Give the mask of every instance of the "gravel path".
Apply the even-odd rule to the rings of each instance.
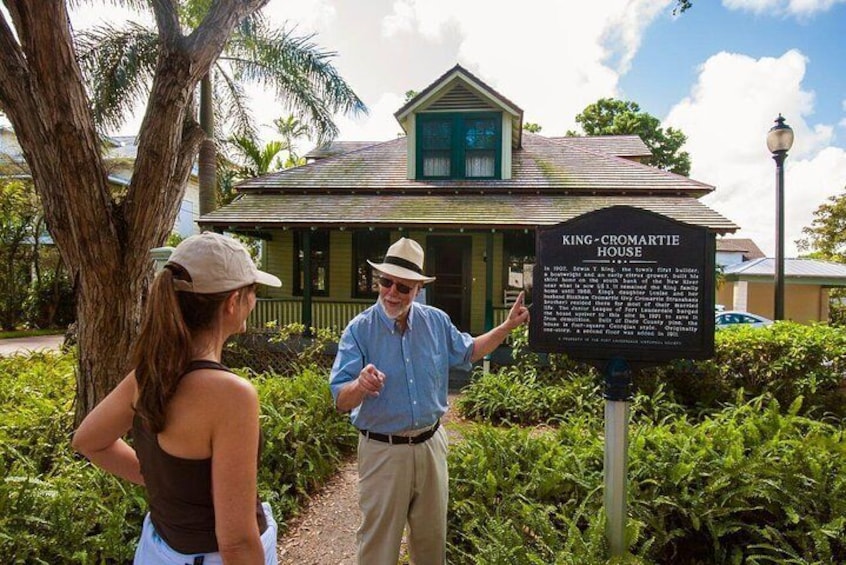
[[[356,532],[360,519],[357,496],[357,468],[355,454],[351,459],[341,467],[338,473],[311,500],[300,516],[291,521],[288,530],[280,536],[278,547],[279,565],[355,565]],[[452,409],[443,420],[451,444],[461,438],[450,429],[449,421],[458,417],[452,415]],[[450,395],[449,401],[452,406],[456,395]]]
[[[355,534],[359,521],[359,514],[357,502],[357,474],[355,456],[353,456],[312,500],[300,516],[291,523],[287,533],[281,535],[278,546],[279,565],[338,565],[355,564]]]

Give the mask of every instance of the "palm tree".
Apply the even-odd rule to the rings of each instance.
[[[254,138],[256,133],[244,85],[249,83],[272,89],[283,104],[314,136],[319,144],[336,137],[338,130],[333,118],[336,113],[355,114],[367,111],[366,107],[330,62],[336,53],[321,50],[313,41],[314,35],[294,36],[294,29],[272,29],[259,13],[243,20],[225,45],[222,53],[199,86],[199,123],[207,134],[199,153],[200,214],[212,211],[215,201],[217,146],[230,135],[223,132]],[[121,28],[101,26],[81,34],[77,41],[80,63],[92,92],[95,121],[103,127],[118,127],[137,104],[146,97],[156,66],[160,40],[155,30],[130,21]],[[207,8],[203,0],[190,0],[183,5],[184,25],[191,30],[202,20]]]
[[[284,137],[285,149],[288,153],[288,158],[285,163],[285,168],[289,168],[300,165],[305,163],[305,159],[300,158],[295,149],[294,141],[302,137],[308,136],[310,132],[310,128],[293,115],[274,119],[273,123],[278,133]]]
[[[277,159],[274,166],[274,159],[286,148],[282,141],[275,140],[267,143],[264,147],[260,147],[254,139],[246,136],[233,136],[231,143],[244,158],[246,164],[240,167],[238,174],[243,178],[254,178],[282,168],[282,163]]]

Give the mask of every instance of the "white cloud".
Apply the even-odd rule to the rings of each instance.
[[[799,17],[800,18],[812,16],[826,11],[836,4],[846,2],[846,0],[723,0],[723,4],[726,8],[731,9],[743,10],[761,14],[785,14]]]
[[[526,120],[542,124],[545,134],[558,135],[575,126],[574,116],[597,98],[617,95],[619,76],[627,71],[645,30],[658,14],[667,12],[671,0],[610,0],[600,3],[582,4],[576,14],[567,3],[556,0],[527,0],[520,3],[520,16],[516,16],[512,3],[471,0],[459,2],[452,0],[396,0],[393,6],[393,12],[384,19],[382,29],[386,37],[416,33],[430,41],[440,41],[449,30],[460,37],[458,61],[492,87],[512,100],[527,111]]]
[[[813,114],[814,93],[803,89],[807,60],[799,51],[792,50],[777,58],[765,57],[759,59],[723,52],[709,58],[700,68],[699,77],[689,96],[672,108],[664,124],[680,128],[688,135],[687,149],[692,157],[692,177],[716,186],[716,192],[702,200],[743,228],[736,236],[752,238],[770,256],[774,251],[775,229],[775,165],[766,147],[766,134],[780,112],[795,132],[795,141],[785,164],[785,252],[787,256],[796,256],[795,240],[802,237],[802,228],[810,225],[814,210],[830,196],[839,193],[846,183],[846,151],[832,146],[833,126],[825,124],[809,124],[805,119]]]
[[[76,4],[69,12],[72,25],[75,30],[81,30],[108,24],[121,26],[127,21],[132,21],[151,26],[155,26],[155,21],[151,11],[139,11],[119,6],[111,6],[107,8],[97,3],[87,4]]]
[[[341,117],[336,120],[341,132],[338,140],[385,141],[395,138],[402,133],[402,128],[392,114],[404,104],[404,95],[393,93],[384,93],[375,103],[371,105],[369,114],[355,118]]]
[[[337,22],[337,12],[331,0],[271,0],[261,12],[272,22],[280,27],[285,26],[289,28],[295,24],[298,32],[303,34],[310,33],[329,28]]]

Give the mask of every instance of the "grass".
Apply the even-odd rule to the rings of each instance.
[[[60,335],[64,334],[65,330],[64,328],[50,328],[46,329],[15,330],[9,331],[0,331],[0,339],[7,339],[28,337],[46,335]]]

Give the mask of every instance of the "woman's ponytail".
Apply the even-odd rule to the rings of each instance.
[[[138,389],[137,413],[145,420],[153,433],[160,433],[164,428],[166,407],[175,390],[179,380],[189,366],[192,355],[191,332],[186,324],[178,296],[174,288],[175,269],[169,264],[157,274],[150,291],[145,314],[133,353],[133,361]]]

